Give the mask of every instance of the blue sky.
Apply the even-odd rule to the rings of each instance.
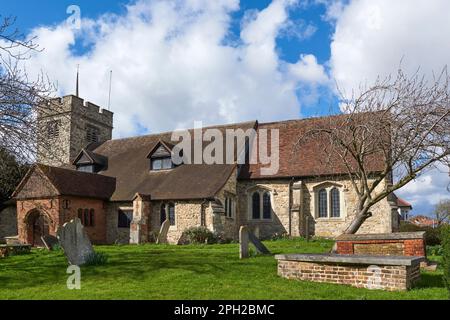
[[[87,0],[76,1],[70,0],[42,0],[38,1],[26,0],[2,2],[0,6],[0,13],[5,16],[10,15],[18,17],[16,25],[23,33],[27,34],[37,27],[47,27],[56,26],[68,18],[67,8],[72,5],[80,6],[82,17],[95,20],[104,15],[110,13],[120,15],[126,14],[127,10],[126,6],[135,3],[135,0],[122,0],[118,1],[106,0],[91,1]],[[327,68],[327,62],[330,58],[330,42],[333,31],[333,25],[327,22],[323,18],[327,11],[327,6],[311,2],[307,7],[300,2],[289,9],[289,16],[295,24],[303,24],[311,26],[314,30],[312,36],[300,37],[294,34],[287,34],[276,39],[276,48],[281,58],[286,62],[295,63],[301,54],[307,53],[315,56],[318,63]],[[231,14],[233,20],[229,30],[228,41],[239,39],[242,19],[247,12],[255,10],[263,10],[271,4],[272,0],[241,0],[240,8]],[[319,116],[328,114],[332,112],[339,112],[337,104],[338,100],[326,90],[318,88],[322,96],[311,105],[308,104],[300,116]],[[71,52],[81,56],[87,53],[93,48],[77,38],[76,43],[70,46]],[[308,91],[308,87],[303,90]]]
[[[251,120],[271,121],[329,114],[339,112],[336,85],[348,95],[362,83],[373,81],[378,76],[385,76],[397,68],[401,59],[405,71],[414,71],[419,67],[430,74],[450,63],[450,2],[446,0],[217,0],[138,0],[134,1],[90,0],[73,1],[61,0],[18,0],[0,2],[0,14],[17,16],[17,27],[28,36],[36,36],[37,41],[45,50],[32,58],[27,67],[30,73],[44,71],[58,86],[59,95],[74,93],[76,65],[80,65],[80,96],[102,106],[107,106],[108,96],[109,72],[113,70],[113,88],[111,109],[115,114],[114,138],[192,126],[194,120],[202,120],[205,125]],[[414,213],[430,213],[435,203],[450,196],[445,188],[450,182],[443,168],[426,173],[398,193],[414,205]],[[68,23],[67,7],[77,5],[81,11],[81,29]]]

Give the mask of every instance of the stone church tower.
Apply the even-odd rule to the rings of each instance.
[[[57,167],[70,165],[82,148],[86,148],[90,143],[99,143],[112,139],[113,119],[113,113],[98,106],[73,95],[69,95],[61,98],[52,99],[45,108],[40,108],[38,113],[37,162],[43,164]]]

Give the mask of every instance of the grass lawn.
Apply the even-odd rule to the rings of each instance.
[[[0,259],[0,299],[447,299],[448,295],[442,280],[442,270],[432,273],[422,273],[422,279],[418,286],[409,292],[387,292],[353,288],[346,286],[289,280],[278,277],[276,273],[276,262],[273,257],[257,255],[245,260],[238,260],[239,244],[183,246],[149,245],[138,246],[97,246],[95,250],[108,255],[109,259],[107,265],[82,267],[81,290],[68,290],[66,286],[67,276],[66,272],[67,264],[63,252],[48,252],[41,250],[34,250],[29,254]],[[301,239],[287,240],[269,241],[265,243],[274,254],[283,253],[316,253],[327,252],[334,242],[323,240],[315,240],[308,243]]]

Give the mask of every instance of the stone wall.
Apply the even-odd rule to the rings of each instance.
[[[108,202],[106,209],[106,235],[107,243],[112,244],[128,244],[130,239],[130,228],[118,228],[118,219],[119,209],[126,210],[133,210],[133,202]]]
[[[292,226],[289,215],[290,195],[290,185],[289,180],[255,180],[251,181],[240,181],[237,186],[238,194],[238,210],[239,214],[238,225],[247,225],[251,231],[256,229],[254,228],[259,228],[260,237],[265,238],[270,237],[275,234],[289,233],[290,225]],[[272,218],[269,220],[251,220],[250,199],[251,193],[256,189],[261,189],[269,191],[271,195],[272,207]]]
[[[310,217],[309,229],[311,234],[318,236],[333,238],[343,233],[355,216],[357,207],[357,196],[349,180],[341,178],[334,178],[329,180],[320,178],[302,180],[302,196],[301,211],[289,213],[293,203],[291,183],[299,181],[287,179],[240,181],[238,185],[239,209],[239,225],[248,225],[251,229],[259,226],[262,237],[268,237],[276,233],[285,233],[297,236],[301,234],[304,226],[304,217]],[[336,186],[340,189],[341,203],[341,218],[318,218],[316,210],[317,197],[316,192],[321,186]],[[392,232],[392,211],[386,199],[373,206],[372,210],[373,216],[366,220],[357,233],[385,233]],[[249,195],[256,189],[269,190],[271,197],[273,214],[271,220],[252,220],[250,214]],[[384,184],[380,184],[379,188],[383,188]]]
[[[0,243],[3,242],[3,238],[6,237],[16,236],[18,234],[17,223],[17,215],[15,203],[14,205],[10,205],[0,211]]]
[[[211,206],[206,212],[209,215],[213,217],[209,219],[207,217],[207,221],[211,221],[210,225],[208,225],[208,228],[215,233],[220,235],[224,238],[237,240],[238,238],[239,227],[238,220],[238,208],[237,185],[237,170],[235,169],[222,189],[217,193],[216,197],[224,206],[225,202],[225,198],[228,197],[232,198],[235,202],[236,210],[232,217],[228,217],[223,213],[213,213]]]
[[[60,166],[64,164],[70,164],[82,149],[89,143],[87,139],[87,127],[92,126],[98,129],[98,137],[100,142],[112,139],[113,117],[113,113],[98,106],[75,96],[69,95],[61,98],[53,99],[48,107],[41,110],[38,117],[39,126],[38,135],[38,163],[54,166]],[[48,137],[47,127],[48,123],[58,121],[58,135],[53,137]]]
[[[167,237],[169,243],[173,244],[177,244],[179,241],[183,232],[187,229],[191,227],[196,227],[201,225],[201,216],[202,200],[191,200],[189,201],[183,201],[173,202],[175,205],[175,225],[170,226]],[[161,204],[167,202],[157,201],[153,201],[152,204],[152,211],[153,213],[150,218],[150,228],[152,232],[159,232],[161,227],[160,216],[161,208]]]

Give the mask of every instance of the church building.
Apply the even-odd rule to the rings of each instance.
[[[71,94],[51,101],[59,107],[57,112],[39,115],[39,146],[37,162],[28,172],[14,193],[17,211],[17,228],[20,242],[41,246],[41,236],[49,234],[54,235],[58,227],[76,217],[80,218],[91,240],[98,244],[153,242],[164,220],[170,220],[168,243],[180,244],[184,230],[201,225],[223,238],[237,239],[240,226],[245,225],[254,230],[258,229],[262,239],[277,235],[302,236],[306,234],[333,238],[339,235],[348,227],[356,212],[357,196],[343,170],[328,168],[321,159],[323,153],[318,144],[311,140],[296,150],[298,138],[325,118],[316,118],[266,123],[255,121],[209,127],[224,133],[228,129],[256,130],[279,130],[279,169],[276,174],[266,176],[261,174],[261,164],[246,163],[202,164],[186,163],[174,164],[171,156],[177,141],[173,141],[171,132],[120,139],[112,139],[113,113]],[[373,215],[361,226],[360,233],[388,233],[398,229],[397,207],[384,199],[372,209]],[[384,163],[373,163],[373,174],[381,170]],[[244,149],[236,151],[236,155],[249,152],[247,143]]]

